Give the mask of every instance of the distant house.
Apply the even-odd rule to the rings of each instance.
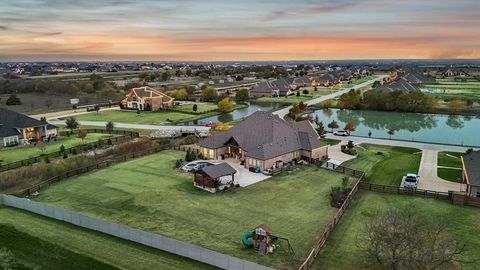
[[[289,123],[279,117],[268,112],[257,111],[227,131],[218,132],[202,140],[198,143],[205,158],[216,159],[231,157],[243,162],[247,168],[257,170],[264,170],[281,166],[285,163],[302,159],[310,161],[311,160],[320,159],[328,155],[328,145],[319,140],[319,136],[309,121]]]
[[[407,72],[401,77],[403,78],[407,81],[412,84],[418,84],[416,85],[425,84],[436,83],[436,82],[435,78],[424,75],[423,72],[415,70]]]
[[[312,81],[308,76],[304,75],[305,76],[297,77],[293,78],[293,80],[292,84],[293,84],[295,88],[305,87],[309,87],[312,86]]]
[[[340,81],[340,80],[335,74],[331,73],[325,73],[327,74],[323,74],[316,78],[314,80],[313,86],[323,86],[327,87],[329,86],[333,86],[341,82]]]
[[[58,128],[55,126],[19,113],[2,108],[0,108],[0,146],[9,146],[27,144],[31,142],[44,141],[48,141],[57,137],[58,133]]]
[[[376,88],[377,91],[386,91],[390,92],[397,91],[408,92],[412,92],[419,91],[418,87],[417,86],[412,84],[403,78],[401,78],[394,81],[386,83]]]
[[[128,109],[142,110],[149,111],[153,111],[161,109],[168,109],[172,107],[174,102],[174,98],[170,97],[162,92],[156,89],[146,86],[136,88],[132,88],[126,96],[121,103],[123,108]]]
[[[271,81],[261,82],[253,86],[250,92],[251,95],[255,97],[270,96],[287,96],[293,94],[292,90],[296,87],[292,83],[292,79],[284,77]]]
[[[470,153],[464,155],[461,159],[462,163],[463,174],[463,180],[467,187],[467,193],[469,196],[480,197],[480,150],[475,151],[471,151]]]

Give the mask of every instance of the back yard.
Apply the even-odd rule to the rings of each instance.
[[[179,172],[174,169],[175,159],[185,158],[185,152],[168,150],[161,153],[123,163],[102,170],[61,182],[42,191],[36,200],[82,213],[182,240],[228,254],[278,268],[289,269],[298,267],[312,247],[316,237],[320,232],[334,210],[329,203],[329,195],[331,187],[341,185],[342,174],[308,166],[304,166],[294,172],[282,174],[251,186],[214,194],[193,187],[193,174]],[[260,256],[244,248],[241,243],[242,234],[263,222],[271,227],[273,234],[289,238],[295,252],[295,257],[286,253],[286,244],[282,242],[273,255]]]
[[[366,181],[379,184],[398,186],[401,184],[402,177],[407,173],[417,173],[419,168],[421,156],[421,151],[413,148],[384,146],[368,144],[363,144],[356,148],[358,155],[356,158],[342,163],[343,166],[364,171],[366,174]]]
[[[12,163],[13,162],[41,155],[42,154],[47,154],[61,150],[60,149],[61,145],[63,145],[67,148],[98,141],[99,139],[106,140],[113,137],[118,135],[103,134],[99,134],[91,133],[85,137],[83,141],[75,135],[69,137],[63,136],[58,138],[57,141],[52,141],[44,144],[45,148],[43,150],[40,148],[32,145],[28,145],[8,148],[4,148],[0,149],[0,159],[2,164]]]
[[[476,79],[472,77],[459,77],[457,78],[453,77],[449,77],[444,79],[437,79],[437,84],[427,84],[422,87],[429,89],[436,89],[440,92],[432,95],[434,95],[444,99],[476,99],[480,98],[480,82]]]
[[[326,246],[316,259],[314,269],[376,269],[374,261],[370,261],[366,259],[366,255],[362,253],[358,245],[366,224],[372,221],[377,214],[381,214],[387,209],[396,207],[400,205],[411,205],[417,208],[420,212],[445,224],[451,237],[460,243],[466,245],[466,251],[463,255],[463,259],[467,261],[474,261],[474,263],[465,265],[465,269],[478,269],[478,258],[480,258],[480,249],[477,248],[480,244],[480,228],[478,225],[480,221],[480,212],[476,209],[472,207],[465,207],[452,205],[450,201],[444,201],[436,199],[428,199],[420,197],[412,197],[405,195],[393,195],[383,194],[365,191],[360,190],[357,194],[336,228],[328,240]]]
[[[17,269],[110,269],[216,269],[191,260],[137,244],[71,225],[12,208],[0,208],[0,214],[2,218],[0,222],[0,248],[6,248],[14,253],[17,263],[21,265]]]

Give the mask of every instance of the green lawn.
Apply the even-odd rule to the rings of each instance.
[[[38,266],[42,269],[151,269],[216,269],[214,268],[182,257],[117,238],[37,215],[24,211],[11,208],[0,208],[0,240],[0,248],[5,247],[13,252],[17,260],[23,267],[22,269],[34,269]]]
[[[460,157],[464,154],[463,153],[455,152],[450,152],[446,151],[444,152],[439,152],[438,155],[438,166],[461,168],[461,161]]]
[[[454,182],[462,183],[463,182],[462,177],[462,170],[460,169],[439,168],[437,168],[437,169],[437,173],[438,177],[442,178],[442,179]]]
[[[409,172],[416,173],[418,172],[421,156],[420,150],[412,148],[375,145],[367,144],[362,144],[361,147],[356,147],[358,154],[357,158],[341,163],[344,166],[364,171],[366,174],[366,181],[379,184],[399,186],[404,175]]]
[[[107,121],[127,123],[144,124],[161,124],[165,123],[183,121],[192,120],[197,118],[200,116],[191,114],[171,111],[157,111],[153,112],[149,111],[143,111],[138,115],[136,111],[130,110],[110,110],[108,111],[101,111],[97,114],[96,112],[79,115],[74,117],[79,121]]]
[[[98,141],[100,139],[107,139],[116,135],[103,134],[99,134],[89,133],[83,141],[75,135],[68,137],[64,136],[60,137],[56,141],[52,141],[44,144],[46,147],[43,153],[45,154],[55,152],[60,150],[60,146],[63,145],[68,148],[84,144]],[[8,148],[4,148],[0,149],[0,160],[3,160],[3,163],[9,163],[33,157],[38,156],[43,152],[40,149],[32,145],[28,145],[22,146]]]
[[[372,261],[368,261],[366,257],[358,247],[359,239],[365,227],[364,226],[373,220],[376,214],[390,208],[405,204],[409,205],[413,205],[422,213],[445,224],[451,237],[460,243],[466,244],[466,251],[463,257],[464,260],[469,261],[476,260],[474,264],[466,265],[465,269],[478,269],[478,258],[480,258],[480,236],[480,228],[478,225],[480,222],[480,212],[477,208],[452,205],[451,202],[435,199],[428,199],[420,197],[412,197],[405,195],[395,195],[383,194],[365,191],[360,190],[357,194],[336,228],[327,241],[326,246],[320,253],[316,259],[314,269],[378,269]]]
[[[108,121],[125,123],[158,125],[159,124],[168,124],[185,121],[189,121],[220,114],[220,112],[216,111],[199,114],[194,114],[186,112],[166,111],[141,111],[139,115],[135,110],[110,110],[106,111],[95,112],[74,116],[79,121]],[[247,105],[241,104],[235,104],[233,107],[234,111],[236,109],[245,107]]]
[[[441,178],[445,180],[456,182],[462,182],[462,172],[461,168],[462,166],[460,157],[464,154],[457,152],[450,152],[447,151],[443,152],[438,152],[438,159],[437,166],[452,167],[450,168],[437,168],[437,175]],[[457,169],[451,169],[453,168],[459,168]]]
[[[332,145],[336,145],[340,143],[342,141],[340,140],[328,138],[321,138],[320,140],[325,143],[334,146]]]
[[[201,113],[209,111],[218,109],[218,108],[217,104],[211,103],[195,103],[197,106],[197,113]],[[173,109],[182,111],[187,113],[191,113],[194,112],[193,109],[193,104],[185,104],[181,105],[177,105],[173,107]]]
[[[334,210],[329,203],[329,194],[331,187],[340,185],[343,175],[315,167],[305,166],[294,172],[281,174],[251,186],[214,194],[193,187],[193,174],[183,173],[173,169],[176,159],[183,158],[186,153],[168,150],[161,153],[123,163],[56,184],[42,191],[36,200],[83,213],[90,216],[98,217],[144,230],[150,231],[185,241],[221,252],[278,268],[296,268],[307,255],[318,235]],[[262,223],[268,224],[273,230],[273,234],[289,238],[295,252],[295,257],[285,253],[286,243],[280,242],[281,248],[269,256],[260,256],[244,248],[241,243],[241,237],[244,232]]]
[[[449,78],[445,79],[437,79],[437,84],[426,84],[422,86],[430,89],[439,89],[443,91],[437,94],[437,93],[431,95],[439,97],[445,99],[475,99],[480,98],[480,82],[477,80],[472,78],[468,78],[466,82],[454,81],[454,78]]]

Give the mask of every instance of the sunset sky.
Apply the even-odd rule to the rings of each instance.
[[[33,61],[152,60],[315,60],[342,59],[417,58],[480,58],[480,0],[413,0],[383,0],[293,1],[247,0],[237,1],[221,0],[215,1],[163,0],[0,0],[0,61]]]

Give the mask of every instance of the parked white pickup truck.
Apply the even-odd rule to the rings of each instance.
[[[403,184],[403,188],[408,189],[416,189],[419,181],[419,177],[417,174],[409,173],[408,174],[404,176],[402,180]]]

